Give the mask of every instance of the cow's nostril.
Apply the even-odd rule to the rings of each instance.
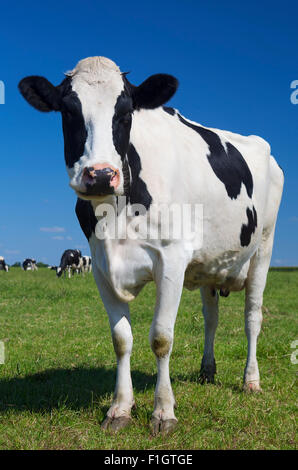
[[[85,184],[92,184],[96,178],[96,174],[94,168],[92,167],[85,167],[83,171],[82,179]]]
[[[85,167],[83,171],[83,176],[94,176],[94,168],[92,167]]]

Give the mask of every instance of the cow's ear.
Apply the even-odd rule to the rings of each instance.
[[[141,108],[148,109],[154,109],[166,103],[175,93],[177,89],[178,85],[178,80],[174,77],[170,75],[164,74],[155,74],[146,79],[142,84],[136,87],[133,87],[132,96],[135,110]]]
[[[44,77],[36,76],[30,76],[21,80],[19,84],[19,89],[22,95],[26,100],[31,105],[38,110],[43,112],[58,111],[60,110],[61,98],[61,94],[59,90],[51,83]]]

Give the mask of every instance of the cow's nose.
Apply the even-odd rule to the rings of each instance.
[[[116,169],[107,164],[99,164],[88,167],[85,167],[83,171],[82,178],[82,182],[86,188],[86,195],[105,195],[114,193],[114,189],[118,186],[120,181],[119,170]]]

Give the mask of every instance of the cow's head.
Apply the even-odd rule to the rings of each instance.
[[[63,272],[61,267],[59,266],[60,267],[56,267],[56,269],[55,269],[57,277],[61,277],[62,273]]]
[[[138,86],[131,85],[125,76],[114,62],[104,57],[92,57],[80,61],[74,69],[66,74],[66,78],[56,87],[43,77],[35,76],[26,77],[19,83],[19,88],[24,98],[38,110],[43,112],[56,111],[61,111],[64,138],[65,160],[70,180],[70,185],[81,199],[100,199],[108,194],[125,195],[129,192],[129,171],[127,157],[133,113],[143,108],[148,109],[154,109],[166,103],[175,93],[178,83],[174,77],[164,74],[153,75]]]

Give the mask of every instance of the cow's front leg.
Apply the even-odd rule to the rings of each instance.
[[[115,432],[129,424],[131,420],[131,409],[134,404],[133,392],[130,369],[130,358],[132,350],[133,340],[130,322],[130,318],[128,305],[118,299],[105,279],[97,268],[93,268],[94,277],[104,304],[108,314],[112,336],[113,344],[117,359],[117,370],[116,385],[113,400],[107,414],[106,418],[102,424],[102,429],[109,429]]]
[[[103,430],[109,428],[114,431],[117,431],[130,423],[131,419],[131,409],[134,404],[133,393],[130,369],[130,358],[133,344],[133,340],[128,312],[117,315],[114,310],[113,315],[109,314],[109,315],[113,344],[117,359],[117,370],[116,385],[112,404],[107,413],[107,416],[102,425]]]
[[[167,433],[173,429],[177,423],[177,419],[174,412],[175,401],[171,385],[169,370],[169,362],[173,344],[174,332],[174,327],[183,285],[184,271],[178,273],[174,272],[164,272],[156,279],[157,287],[157,298],[154,318],[150,330],[150,341],[151,347],[156,357],[157,365],[157,382],[155,392],[154,410],[151,421],[154,435],[160,432]]]

